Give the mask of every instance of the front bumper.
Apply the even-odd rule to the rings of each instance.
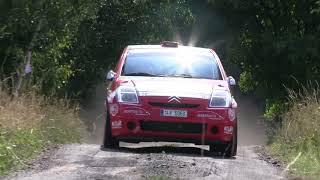
[[[231,141],[236,128],[236,118],[230,120],[229,111],[233,111],[235,114],[235,110],[230,108],[184,108],[183,110],[188,111],[188,117],[165,117],[160,115],[161,107],[152,107],[146,108],[141,105],[137,105],[119,104],[115,103],[113,104],[109,104],[109,110],[112,135],[119,140],[129,142],[167,141],[168,142],[180,142],[200,144],[226,143]],[[176,108],[168,108],[172,110]]]

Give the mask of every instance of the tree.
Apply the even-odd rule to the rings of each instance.
[[[297,80],[301,83],[306,83],[306,80],[313,80],[320,79],[320,57],[319,50],[320,46],[319,41],[320,36],[319,25],[320,20],[319,11],[319,1],[314,0],[302,1],[295,0],[281,1],[266,0],[268,1],[254,0],[247,1],[243,0],[211,0],[214,9],[222,13],[228,18],[229,26],[236,37],[233,43],[232,54],[232,60],[240,66],[243,70],[242,79],[247,82],[242,82],[242,84],[251,88],[242,87],[245,89],[255,89],[263,97],[271,99],[280,99],[285,97],[286,93],[285,88],[298,88]]]
[[[0,0],[0,6],[1,10],[0,25],[0,79],[6,79],[10,76],[13,83],[7,81],[3,83],[8,85],[12,91],[20,89],[20,82],[24,80],[23,86],[27,89],[31,87],[48,96],[73,96],[78,97],[85,94],[95,83],[104,71],[114,63],[120,52],[126,45],[131,44],[149,43],[154,42],[159,43],[160,40],[171,39],[173,33],[185,29],[194,19],[184,0],[168,0],[154,1],[132,0],[95,0],[91,1],[81,0],[66,1],[62,0],[42,0],[36,1],[18,0]],[[25,79],[24,67],[32,61],[33,71],[29,77]]]

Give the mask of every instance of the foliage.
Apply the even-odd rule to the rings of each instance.
[[[74,110],[64,101],[55,102],[34,94],[24,95],[17,99],[9,101],[10,98],[7,93],[0,91],[0,115],[1,113],[0,122],[0,175],[6,174],[9,171],[17,168],[26,166],[28,160],[33,158],[46,148],[60,144],[75,142],[79,142],[81,133],[82,126]]]
[[[54,94],[65,85],[68,79],[72,74],[68,60],[65,59],[66,55],[65,50],[71,46],[74,35],[77,31],[80,22],[85,19],[95,14],[95,2],[89,3],[83,0],[71,1],[60,0],[56,1],[49,0],[33,1],[21,0],[23,1],[7,1],[1,0],[1,11],[0,28],[3,34],[0,38],[0,61],[1,67],[0,71],[1,79],[12,75],[15,77],[23,75],[23,70],[24,66],[27,62],[27,55],[28,51],[32,52],[32,63],[34,68],[34,72],[31,79],[34,85],[38,85],[41,90],[49,95]]]
[[[250,72],[247,72],[245,71],[240,74],[239,86],[241,91],[245,93],[251,92],[255,90],[256,86],[256,84],[253,80],[253,78]]]
[[[286,112],[287,108],[287,103],[285,103],[281,101],[277,100],[273,100],[267,99],[266,102],[266,111],[264,115],[264,117],[265,117],[270,120],[274,120],[278,118],[279,118],[279,116]]]
[[[233,52],[232,60],[239,65],[246,74],[250,74],[252,80],[251,84],[243,82],[243,89],[252,89],[252,84],[256,84],[255,88],[262,92],[261,96],[272,99],[284,99],[286,92],[284,85],[288,88],[297,89],[298,87],[296,81],[303,82],[307,80],[320,79],[320,57],[319,50],[320,26],[319,1],[314,0],[302,1],[295,0],[283,1],[275,1],[269,0],[265,1],[257,0],[211,0],[214,9],[220,12],[228,18],[228,23],[232,30],[235,40],[232,46]],[[247,80],[247,78],[243,78],[240,80]]]
[[[108,67],[113,64],[123,48],[128,44],[155,43],[172,37],[174,32],[182,31],[193,21],[193,17],[184,0],[139,1],[133,0],[126,1],[122,0],[97,0],[91,1],[81,0],[63,1],[65,0],[15,1],[0,0],[0,10],[0,80],[12,75],[11,82],[4,82],[11,88],[15,89],[24,73],[24,66],[28,63],[30,51],[33,68],[32,76],[25,76],[23,86],[27,88],[32,87],[48,96],[73,96],[77,97],[86,93]]]
[[[107,68],[114,67],[116,61],[124,48],[130,44],[157,44],[164,40],[172,39],[175,33],[179,33],[184,30],[192,24],[194,20],[191,12],[188,8],[184,0],[180,0],[140,1],[127,0],[111,1],[105,0],[101,2],[100,7],[95,19],[90,21],[86,21],[81,24],[77,39],[73,46],[69,56],[75,62],[71,69],[75,69],[74,76],[71,80],[68,89],[70,91],[82,94],[93,84],[106,72]]]
[[[320,177],[320,130],[320,92],[318,86],[311,91],[304,88],[301,91],[297,92],[289,90],[289,97],[290,107],[288,111],[284,113],[282,127],[278,131],[277,136],[271,147],[271,152],[276,155],[279,156],[288,163],[292,161],[301,152],[301,157],[294,163],[290,169],[293,173],[305,176],[311,176]]]

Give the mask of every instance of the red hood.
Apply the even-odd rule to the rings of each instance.
[[[199,79],[183,78],[161,77],[120,77],[121,81],[127,81],[127,83],[131,83],[137,90],[140,96],[170,96],[189,97],[196,98],[209,99],[213,90],[218,89],[229,90],[227,81],[219,80]]]

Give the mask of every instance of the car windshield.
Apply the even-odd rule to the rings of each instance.
[[[219,67],[212,53],[208,51],[202,52],[193,52],[183,51],[175,49],[168,50],[162,49],[157,50],[155,49],[136,49],[134,50],[130,50],[128,54],[123,68],[122,75],[127,76],[158,76],[173,77],[194,78],[198,78],[220,80],[222,79]]]

